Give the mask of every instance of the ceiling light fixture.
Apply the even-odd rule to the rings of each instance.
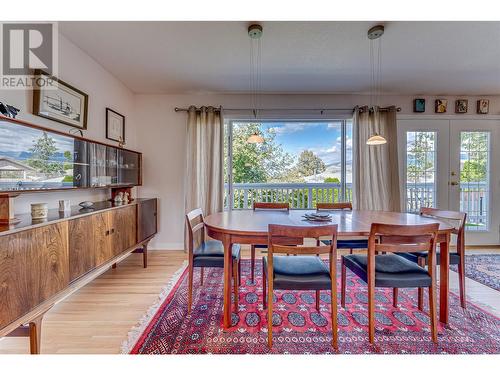
[[[376,106],[380,105],[381,82],[382,70],[381,68],[382,64],[382,55],[381,38],[384,33],[385,29],[383,25],[376,25],[368,30],[367,36],[370,44],[370,77],[371,81],[370,102],[370,111],[374,111]],[[369,137],[366,143],[368,145],[379,145],[386,144],[387,140],[382,136],[376,133]],[[377,64],[375,63],[374,44],[377,40]]]
[[[377,133],[375,133],[375,134],[368,138],[367,142],[365,143],[368,145],[379,145],[386,144],[387,142],[387,140],[383,137]]]
[[[250,39],[250,87],[252,102],[252,109],[254,118],[258,118],[258,112],[260,105],[261,77],[261,56],[262,46],[261,39],[263,32],[262,26],[258,24],[253,24],[248,27],[248,35]],[[264,138],[257,131],[247,139],[247,143],[260,144],[264,143]]]

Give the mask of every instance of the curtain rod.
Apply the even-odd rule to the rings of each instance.
[[[353,108],[260,108],[256,109],[250,108],[227,108],[217,107],[216,110],[231,111],[254,111],[252,112],[259,111],[317,111],[322,113],[326,111],[353,111]],[[175,107],[174,110],[176,112],[188,112],[190,108],[183,108]],[[387,111],[391,109],[391,107],[381,107],[380,110],[383,111]],[[399,112],[401,111],[401,107],[396,107],[396,111]],[[196,108],[196,110],[200,110],[202,108]]]

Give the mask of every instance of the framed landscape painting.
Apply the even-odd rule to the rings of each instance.
[[[33,90],[33,113],[38,116],[53,120],[70,126],[85,130],[87,126],[88,100],[88,95],[63,81],[40,70],[35,71],[35,81],[40,77],[40,82],[54,81],[54,86],[48,88],[48,85],[38,86],[38,88]]]

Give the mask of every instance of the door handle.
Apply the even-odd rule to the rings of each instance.
[[[110,231],[108,229],[105,233],[106,236],[110,235]]]
[[[449,184],[452,186],[456,186],[460,184],[456,181],[451,181]]]
[[[115,230],[113,227],[111,230],[111,234],[114,234]]]

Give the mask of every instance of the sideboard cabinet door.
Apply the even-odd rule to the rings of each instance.
[[[137,243],[136,232],[137,218],[135,205],[129,206],[109,211],[110,216],[111,246],[113,255],[117,255],[133,246]]]
[[[97,251],[94,242],[94,229],[93,222],[94,220],[92,216],[87,216],[69,221],[69,257],[70,279],[72,281],[83,275],[93,269],[96,265],[97,259]]]
[[[157,233],[157,199],[150,199],[145,201],[140,202],[137,207],[138,211],[138,243],[148,238]]]
[[[45,300],[53,296],[68,286],[69,280],[68,222],[63,222],[0,237],[0,329],[21,316],[27,313]]]

